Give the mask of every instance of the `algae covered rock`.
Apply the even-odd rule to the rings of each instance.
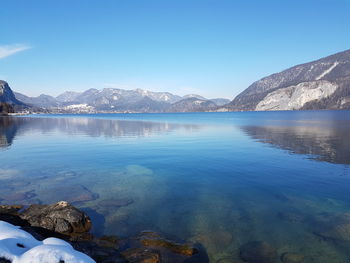
[[[143,246],[152,247],[162,247],[168,249],[174,253],[181,254],[187,256],[191,256],[198,253],[198,250],[192,246],[188,244],[182,244],[162,238],[157,233],[149,232],[143,232],[141,235],[140,240]]]
[[[265,242],[259,241],[252,241],[254,242],[249,242],[243,245],[240,249],[240,256],[244,261],[252,263],[272,263],[276,262],[277,258],[277,250],[269,244]]]

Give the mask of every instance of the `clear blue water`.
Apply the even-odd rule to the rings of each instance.
[[[182,240],[201,243],[206,249],[211,262],[239,262],[239,247],[248,241],[263,240],[277,248],[280,255],[286,252],[298,253],[305,256],[304,262],[331,263],[350,262],[350,234],[338,238],[332,224],[337,218],[350,210],[349,188],[350,184],[350,111],[308,111],[300,112],[187,113],[183,114],[107,114],[85,115],[37,115],[22,117],[0,117],[0,200],[1,204],[24,203],[50,203],[62,200],[68,200],[88,213],[93,220],[95,234],[115,234],[121,236],[130,236],[148,228]],[[332,234],[323,234],[331,228]]]

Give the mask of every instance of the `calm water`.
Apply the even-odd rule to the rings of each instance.
[[[305,112],[228,113],[75,115],[39,116],[0,118],[0,200],[2,204],[13,203],[49,203],[61,200],[68,200],[86,211],[93,218],[95,234],[101,235],[105,233],[127,236],[149,229],[161,232],[171,237],[203,244],[212,262],[240,262],[238,248],[247,241],[262,240],[268,242],[278,249],[280,255],[287,251],[305,255],[305,262],[330,263],[350,263],[350,219],[340,231],[334,224],[345,213],[350,211],[350,111],[311,111]]]

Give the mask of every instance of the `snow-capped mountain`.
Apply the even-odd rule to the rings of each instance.
[[[203,111],[212,110],[219,106],[223,105],[223,102],[230,102],[225,99],[219,99],[209,100],[199,95],[192,94],[184,96],[180,96],[167,92],[155,92],[141,89],[129,90],[110,88],[105,88],[100,90],[96,89],[89,89],[83,92],[79,92],[67,91],[56,97],[45,95],[41,95],[37,97],[29,97],[19,93],[15,93],[16,97],[20,100],[29,105],[57,112],[85,112],[89,113],[94,112],[165,112],[174,111],[178,112],[183,111]]]

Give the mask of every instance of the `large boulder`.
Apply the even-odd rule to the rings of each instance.
[[[84,213],[68,203],[69,202],[62,201],[57,203],[49,205],[31,205],[24,211],[20,215],[21,218],[28,221],[31,226],[41,227],[59,233],[67,235],[74,235],[79,234],[86,233],[90,230],[91,226],[91,221],[89,217]]]

